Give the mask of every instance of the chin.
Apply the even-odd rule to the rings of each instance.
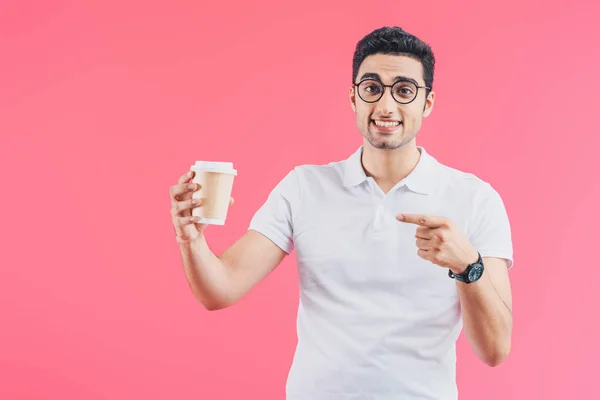
[[[385,150],[391,150],[396,149],[403,146],[402,140],[389,138],[376,139],[371,137],[367,139],[371,146],[378,149]]]

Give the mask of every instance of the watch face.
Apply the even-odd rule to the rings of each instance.
[[[475,281],[479,279],[481,277],[483,269],[481,265],[475,265],[469,272],[468,277],[470,281]]]

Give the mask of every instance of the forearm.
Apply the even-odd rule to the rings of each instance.
[[[180,243],[180,248],[185,275],[192,291],[197,299],[201,302],[204,307],[210,310],[216,310],[224,307],[229,303],[228,296],[230,292],[230,281],[226,264],[210,250],[203,233],[198,238],[191,242],[187,243]]]
[[[501,363],[507,356],[510,350],[512,327],[512,312],[509,305],[505,303],[495,288],[489,274],[484,273],[479,281],[468,284],[457,281],[457,285],[462,311],[465,334],[480,359],[490,366],[495,366]]]

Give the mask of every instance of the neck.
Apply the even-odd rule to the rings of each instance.
[[[399,182],[410,174],[416,166],[420,158],[420,153],[414,139],[401,148],[391,150],[387,150],[375,148],[365,140],[362,157],[362,164],[367,176],[371,176],[382,190],[386,193]]]

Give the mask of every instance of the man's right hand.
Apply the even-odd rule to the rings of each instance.
[[[177,240],[181,244],[186,244],[181,249],[183,264],[187,279],[196,298],[209,310],[215,310],[227,307],[235,303],[257,283],[271,272],[285,257],[286,253],[267,237],[255,230],[250,229],[238,240],[219,256],[215,255],[209,248],[204,238],[203,231],[207,225],[198,223],[198,219],[192,216],[192,209],[202,206],[201,200],[197,203],[192,202],[193,193],[200,189],[199,185],[192,182],[195,173],[190,171],[179,178],[178,183],[170,188],[172,208],[172,218]],[[233,204],[232,197],[229,204]],[[193,247],[193,251],[188,251]]]
[[[200,189],[199,185],[192,182],[195,172],[189,171],[179,178],[178,183],[170,188],[171,206],[172,219],[176,235],[177,241],[185,244],[192,242],[199,237],[207,225],[198,223],[199,218],[191,215],[193,208],[202,206],[201,199],[193,199],[192,196],[194,192]],[[230,198],[230,205],[233,205],[233,198]]]

